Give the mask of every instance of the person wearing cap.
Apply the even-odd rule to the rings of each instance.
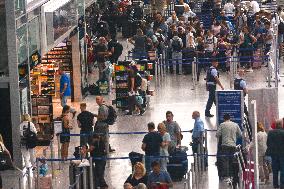
[[[218,65],[218,61],[214,59],[213,61],[212,59],[212,66],[207,70],[206,83],[207,90],[209,93],[208,101],[207,102],[205,112],[205,116],[207,117],[211,117],[215,116],[211,114],[210,111],[211,108],[214,102],[215,105],[215,97],[216,85],[219,85],[223,91],[224,89],[224,88],[222,84],[219,79],[219,75],[217,69]]]

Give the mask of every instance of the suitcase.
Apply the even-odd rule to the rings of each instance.
[[[255,189],[254,182],[254,162],[250,162],[250,164],[247,164],[247,165],[244,171],[243,172],[243,179],[245,187],[244,189]]]
[[[169,162],[167,166],[167,170],[171,177],[173,181],[181,181],[184,176],[187,173],[188,169],[188,163],[187,154],[185,150],[180,149],[176,149],[175,151],[171,153],[169,158]]]
[[[39,189],[52,189],[52,177],[51,175],[47,175],[44,177],[40,177],[39,180]]]
[[[129,158],[131,162],[132,166],[132,167],[138,162],[142,162],[143,160],[144,155],[136,152],[134,152],[133,151],[129,153]]]
[[[99,86],[95,84],[91,84],[90,86],[89,84],[88,90],[91,95],[100,95],[100,91]]]

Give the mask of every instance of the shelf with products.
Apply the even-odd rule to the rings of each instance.
[[[38,130],[38,134],[39,139],[47,140],[51,140],[53,136],[53,111],[52,96],[48,95],[33,95],[31,96],[32,108],[32,121]]]
[[[72,71],[72,50],[70,41],[65,43],[61,43],[60,46],[56,47],[50,50],[47,54],[43,55],[41,60],[41,64],[37,65],[31,72],[31,78],[32,84],[37,85],[31,87],[32,94],[37,95],[48,95],[52,96],[59,97],[59,95],[57,91],[59,91],[59,84],[56,82],[59,82],[59,75],[56,74],[59,69],[63,70],[67,73],[71,73]]]

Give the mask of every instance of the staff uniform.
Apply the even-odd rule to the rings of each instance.
[[[205,111],[205,116],[211,115],[210,114],[210,110],[214,102],[215,105],[215,97],[216,85],[217,83],[215,77],[219,77],[219,75],[217,69],[213,66],[212,66],[208,69],[207,74],[207,83],[206,81],[207,88],[208,92],[209,90],[209,95]]]

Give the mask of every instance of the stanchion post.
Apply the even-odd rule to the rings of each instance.
[[[199,179],[198,164],[198,158],[196,152],[194,155],[194,165],[195,179],[196,188],[199,189]]]
[[[50,145],[50,158],[53,159],[54,159],[54,149],[53,140],[52,138]],[[52,179],[56,178],[54,176],[54,161],[51,161],[51,169]]]
[[[39,161],[40,160],[36,159],[36,166],[37,170],[36,177],[36,187],[34,188],[39,189]]]
[[[187,173],[187,187],[188,185],[187,189],[191,189],[190,182],[190,169]]]
[[[80,178],[81,174],[77,174],[79,175],[76,175],[76,186],[75,184],[76,189],[80,189]]]
[[[91,156],[89,159],[90,166],[89,169],[89,179],[90,189],[93,189],[94,188],[93,175],[93,160]]]
[[[279,57],[278,59],[279,55],[279,49],[276,49],[276,56],[275,61],[276,59],[275,66],[275,87],[278,88],[278,83],[279,85],[278,80],[279,76],[278,78],[279,70]]]
[[[194,163],[191,163],[191,167],[192,177],[192,189],[195,188],[196,188],[196,182],[195,179],[196,181],[195,175],[196,177],[195,170]]]
[[[235,156],[237,158],[239,166],[239,174],[238,172],[239,178],[239,189],[243,189],[243,182],[244,182],[242,178],[243,178],[243,172],[240,158],[238,154],[242,154],[240,153],[235,153],[234,157]]]
[[[160,69],[160,75],[162,79],[163,75],[163,55],[161,54],[159,55],[160,59],[160,67],[159,65]]]
[[[197,157],[198,171],[200,177],[202,173],[202,168],[201,163],[202,165],[201,151],[201,145],[199,142],[197,150]]]
[[[159,59],[158,58],[155,62],[155,85],[157,89],[158,79],[158,63]]]
[[[107,155],[106,153],[108,159],[110,156],[110,147],[109,149],[110,144],[109,139],[110,139],[109,135],[109,131],[107,131],[106,136],[106,149]],[[109,168],[110,164],[110,161],[107,161],[107,165]]]
[[[88,188],[87,185],[87,167],[83,167],[83,189],[87,189]]]
[[[207,157],[208,147],[208,141],[207,143],[208,139],[208,131],[209,130],[205,129],[205,138],[204,136],[205,140],[205,150],[204,155],[205,153]],[[204,165],[204,171],[206,168],[206,166]],[[205,161],[205,159],[207,158],[204,157],[204,161]],[[203,163],[206,164],[205,162]]]
[[[268,87],[271,87],[271,63],[270,65],[271,57],[271,53],[272,55],[271,50],[267,59],[269,61],[267,62],[268,66]],[[267,56],[266,54],[265,56]]]
[[[196,72],[195,69],[196,71],[196,59],[195,57],[192,63],[192,77],[193,87],[193,91],[195,89],[196,81],[196,74],[195,76]]]
[[[188,183],[184,182],[184,189],[187,189],[187,184]]]
[[[28,189],[32,189],[31,183],[32,185],[31,180],[31,168],[27,168],[27,174],[28,172],[27,176],[28,178],[27,179],[28,185]]]
[[[21,179],[22,181],[21,177],[21,175],[18,180],[19,188],[20,189],[22,189],[22,184],[21,181],[22,183]]]
[[[58,159],[62,158],[61,157],[61,147],[60,138],[60,134],[57,135],[57,139],[58,153]],[[61,162],[59,162],[58,164],[58,168],[60,171],[62,167],[61,166]]]

